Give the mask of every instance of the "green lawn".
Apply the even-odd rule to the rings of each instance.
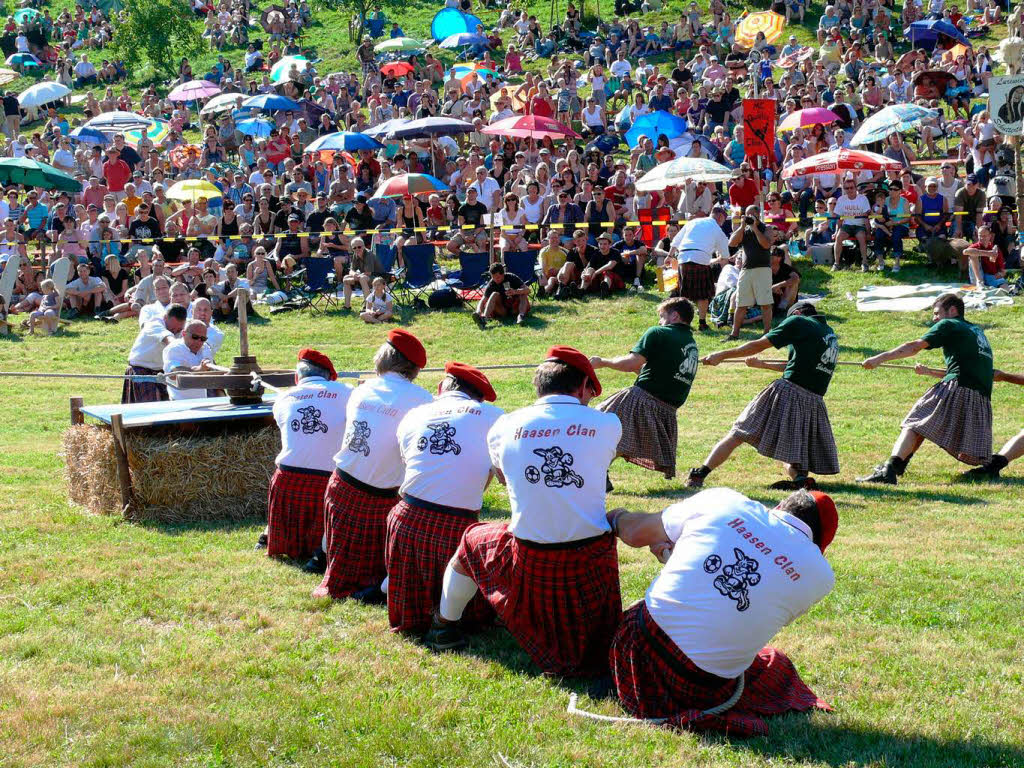
[[[0,581],[0,766],[496,766],[580,766],[1024,766],[1020,622],[1022,470],[1013,466],[1002,482],[974,486],[957,481],[958,465],[932,445],[924,448],[898,489],[861,488],[852,479],[888,453],[900,419],[930,381],[908,372],[840,368],[827,399],[839,444],[843,474],[825,483],[840,505],[841,527],[829,554],[838,578],[833,595],[777,637],[808,681],[837,711],[774,720],[768,738],[744,742],[579,721],[565,714],[569,694],[586,686],[543,679],[501,629],[477,637],[466,654],[437,657],[388,632],[385,610],[310,598],[316,579],[251,551],[261,521],[223,526],[137,525],[89,514],[68,504],[57,453],[70,395],[83,394],[89,403],[115,402],[119,384],[0,378]],[[538,361],[551,343],[570,343],[603,356],[624,352],[651,321],[657,296],[540,307],[525,329],[506,325],[479,332],[465,312],[419,313],[406,322],[424,340],[433,365],[454,358],[482,364]],[[62,337],[0,339],[0,370],[121,372],[135,328],[76,321]],[[253,345],[263,364],[289,365],[299,345],[312,344],[329,353],[339,367],[365,368],[384,331],[340,314],[318,319],[293,312],[253,328]],[[744,405],[774,374],[726,366],[702,370],[680,418],[680,470],[698,463]],[[854,360],[922,333],[925,315],[857,314],[844,296],[862,283],[862,275],[809,270],[807,288],[831,293],[824,306],[840,336],[843,360]],[[652,512],[685,496],[680,484],[619,463],[610,472],[617,488],[608,503]],[[766,488],[780,473],[746,446],[712,478],[769,503],[782,495]],[[1017,307],[974,316],[986,329],[1001,368],[1024,370]],[[624,603],[639,599],[658,567],[649,554],[621,548]],[[993,397],[997,445],[1020,429],[1020,391],[1001,384]],[[531,401],[529,371],[496,372],[499,406],[515,408]],[[507,516],[506,494],[493,488],[484,502],[489,520]],[[621,715],[615,701],[583,697],[581,707]],[[723,332],[699,337],[702,352],[720,348]],[[630,383],[625,374],[605,373],[609,392]],[[925,273],[909,268],[900,278],[921,281]],[[221,360],[238,349],[230,333]]]

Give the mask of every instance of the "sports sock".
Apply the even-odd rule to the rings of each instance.
[[[383,581],[380,586],[380,591],[386,595],[388,592],[389,581],[389,577],[385,577]]]
[[[460,619],[466,607],[475,595],[478,589],[476,583],[470,578],[455,571],[454,567],[449,563],[444,573],[442,594],[440,602],[439,611],[441,618],[447,621],[455,622]]]
[[[713,470],[706,465],[702,465],[698,468],[693,470],[693,474],[695,474],[703,478],[709,475]]]
[[[888,461],[894,469],[897,476],[901,476],[903,475],[912,456],[902,460],[899,456],[891,456]]]

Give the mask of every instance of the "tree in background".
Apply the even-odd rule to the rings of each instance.
[[[127,21],[116,26],[112,43],[115,54],[133,69],[138,69],[141,62],[148,61],[159,75],[171,77],[177,76],[179,59],[199,55],[204,49],[203,40],[190,5],[184,0],[123,0],[124,8],[127,13]]]

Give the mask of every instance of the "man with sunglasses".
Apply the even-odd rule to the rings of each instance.
[[[181,337],[168,344],[163,350],[163,372],[167,374],[174,373],[200,372],[212,370],[213,354],[207,342],[208,338],[206,323],[193,319],[186,322]],[[179,388],[169,383],[167,387],[170,400],[176,400],[206,398],[207,394],[206,389],[196,388]]]
[[[844,242],[848,239],[854,239],[858,244],[861,256],[862,272],[868,272],[868,256],[866,236],[867,216],[872,210],[868,199],[858,191],[856,180],[852,175],[847,175],[842,182],[843,194],[838,197],[835,207],[835,212],[840,218],[840,224],[834,243],[834,271],[842,269],[841,256]]]

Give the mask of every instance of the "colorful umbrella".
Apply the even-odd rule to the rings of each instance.
[[[484,76],[490,74],[497,78],[501,76],[495,69],[482,63],[462,63],[457,64],[452,67],[455,73],[456,77],[461,78],[471,73],[478,73]]]
[[[12,16],[17,24],[22,24],[37,18],[42,18],[44,15],[34,8],[27,8],[16,11]]]
[[[671,186],[683,186],[687,180],[711,182],[726,181],[733,177],[733,171],[727,167],[708,159],[692,157],[681,157],[656,166],[635,183],[638,191],[659,191]]]
[[[269,137],[271,132],[276,127],[275,122],[261,118],[255,118],[236,122],[236,129],[244,135],[252,136],[256,138],[264,138]]]
[[[423,42],[407,37],[396,37],[379,43],[374,46],[374,51],[379,52],[411,51],[423,49],[425,46]]]
[[[33,55],[29,53],[22,52],[12,54],[6,59],[6,63],[11,66],[32,67],[37,67],[41,66],[41,62]]]
[[[28,187],[38,187],[51,190],[62,190],[77,193],[81,192],[81,183],[70,175],[48,164],[24,157],[0,159],[0,184],[19,184]]]
[[[410,63],[403,61],[385,63],[380,69],[381,73],[386,76],[393,77],[402,77],[415,70]]]
[[[177,182],[167,190],[166,197],[176,200],[186,200],[194,202],[200,198],[219,198],[223,195],[218,187],[203,179],[190,179]]]
[[[136,130],[148,130],[151,125],[151,120],[138,114],[124,111],[111,111],[97,116],[86,122],[85,126],[109,133],[115,133]]]
[[[872,152],[844,148],[814,155],[784,169],[782,173],[783,178],[824,174],[834,174],[847,171],[860,172],[898,171],[904,168],[903,163]]]
[[[394,176],[381,183],[374,193],[373,198],[379,198],[403,196],[407,194],[418,195],[428,195],[434,192],[443,191],[449,188],[436,177],[426,174],[419,174],[413,173]]]
[[[794,111],[788,115],[778,124],[777,131],[790,131],[800,128],[811,127],[817,125],[826,125],[837,121],[841,118],[829,109],[821,107],[813,107]]]
[[[202,153],[202,148],[194,144],[180,145],[170,150],[168,154],[170,160],[173,166],[178,169],[183,169],[191,163],[197,163],[201,157]]]
[[[300,104],[286,97],[275,94],[260,94],[244,100],[241,105],[242,110],[256,109],[266,111],[298,111],[302,108]]]
[[[772,43],[782,35],[786,24],[786,17],[771,11],[762,11],[746,15],[736,27],[735,40],[739,46],[749,49],[753,47],[758,32],[763,32],[768,43]]]
[[[221,88],[209,80],[193,80],[182,84],[173,89],[168,95],[168,99],[173,102],[186,102],[207,99],[215,96],[221,93]]]
[[[383,144],[374,138],[363,133],[346,131],[327,134],[313,141],[305,148],[305,152],[313,153],[326,150],[339,151],[348,151],[367,150],[374,151],[384,148]]]
[[[851,145],[859,146],[883,140],[892,133],[907,131],[918,126],[926,120],[937,117],[940,112],[911,103],[901,103],[887,106],[878,112],[866,118],[851,140]]]
[[[312,65],[306,57],[296,55],[283,57],[271,68],[270,75],[270,79],[274,82],[281,82],[288,79],[293,65],[299,73],[303,72]]]
[[[151,127],[146,132],[146,136],[154,146],[161,146],[171,133],[171,124],[167,121],[153,118]],[[140,130],[125,132],[125,141],[132,146],[137,148],[144,133]]]
[[[440,48],[452,49],[460,47],[476,45],[484,45],[488,43],[488,38],[478,34],[465,32],[450,35],[438,44]]]
[[[57,101],[71,93],[71,89],[60,83],[47,81],[33,85],[18,95],[18,101],[21,107],[25,108],[41,106],[50,102]]]
[[[687,124],[685,120],[664,110],[658,110],[643,115],[636,119],[631,128],[626,132],[625,137],[630,148],[635,148],[639,142],[640,138],[646,136],[656,143],[659,137],[663,135],[670,139],[680,136],[687,130]]]
[[[553,139],[580,138],[571,128],[551,118],[531,114],[529,115],[518,115],[498,121],[482,129],[482,133],[487,134],[523,138],[543,139],[549,137]]]

